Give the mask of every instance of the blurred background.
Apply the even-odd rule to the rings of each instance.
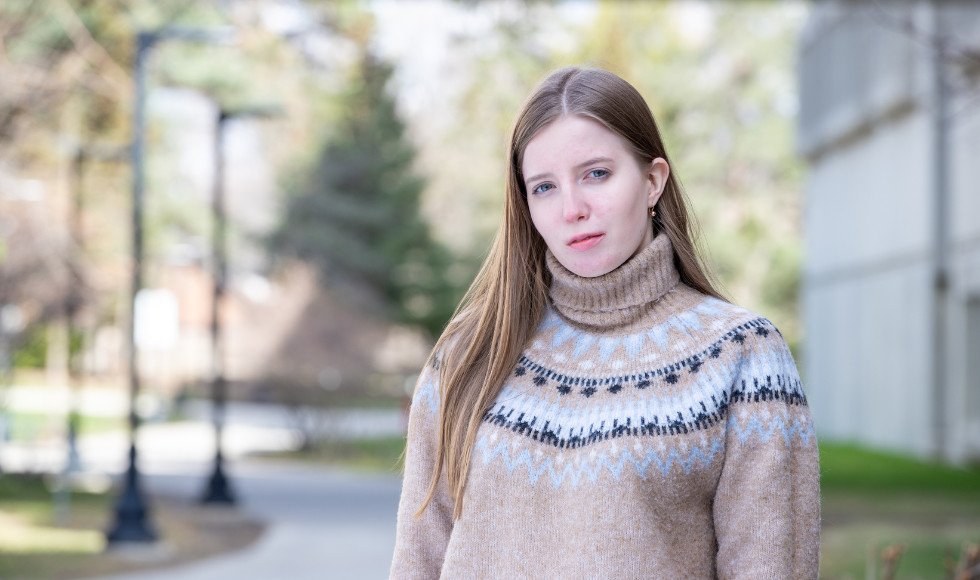
[[[236,0],[3,0],[0,17],[0,578],[386,578],[392,551],[407,407],[419,370],[489,247],[501,214],[507,132],[524,97],[551,70],[571,63],[600,65],[629,80],[648,100],[700,222],[709,260],[732,300],[773,320],[797,357],[821,442],[823,526],[822,578],[980,578],[980,136],[980,5],[967,2],[472,1]]]

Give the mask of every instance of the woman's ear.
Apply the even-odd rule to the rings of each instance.
[[[658,157],[651,162],[648,169],[647,176],[650,185],[648,195],[648,207],[654,207],[658,201],[664,190],[670,173],[670,169],[668,163],[662,158]]]

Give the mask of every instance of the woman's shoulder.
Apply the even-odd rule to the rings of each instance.
[[[684,330],[679,332],[674,328],[676,340],[683,342],[685,336],[698,345],[687,353],[682,365],[691,372],[703,368],[710,370],[709,375],[726,377],[724,382],[730,386],[732,400],[780,400],[805,403],[805,397],[796,364],[791,351],[781,332],[768,318],[754,311],[685,287],[679,290],[691,299],[691,306],[674,315],[674,320],[681,321]]]
[[[413,396],[413,402],[423,400],[429,403],[433,409],[438,409],[440,390],[439,384],[443,369],[454,358],[454,350],[458,344],[462,333],[461,322],[466,318],[474,315],[471,309],[466,309],[456,314],[447,325],[442,335],[436,343],[419,374]]]
[[[744,346],[748,349],[756,345],[767,345],[771,348],[776,347],[789,349],[782,334],[773,322],[763,315],[734,303],[710,296],[681,284],[680,292],[689,295],[690,308],[679,310],[675,317],[686,321],[692,326],[714,335],[718,335],[718,339],[727,339]]]
[[[705,294],[683,283],[679,283],[669,294],[674,300],[676,315],[684,315],[691,313],[715,326],[728,323],[738,325],[751,320],[763,318],[762,316],[748,309],[731,302]]]
[[[792,353],[783,335],[773,322],[759,313],[729,302],[702,294],[692,289],[680,290],[693,296],[696,303],[690,308],[676,315],[680,319],[684,319],[691,334],[704,333],[703,340],[711,345],[706,350],[709,357],[723,351],[729,353],[724,359],[738,369],[740,375],[756,384],[767,384],[776,380],[781,384],[784,379],[795,384],[799,383],[798,370]]]
[[[716,340],[724,336],[732,337],[749,332],[761,327],[766,327],[759,335],[764,336],[769,331],[773,331],[776,336],[781,336],[772,322],[760,314],[731,302],[707,295],[680,282],[645,316],[643,321],[631,328],[632,332],[667,332],[692,339],[696,342],[707,340]]]

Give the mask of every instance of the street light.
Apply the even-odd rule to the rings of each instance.
[[[226,123],[233,119],[251,117],[270,117],[280,115],[279,108],[272,106],[230,110],[221,108],[217,117],[215,136],[215,174],[213,203],[213,246],[214,288],[212,310],[212,379],[211,383],[212,405],[212,417],[215,433],[216,446],[213,471],[201,500],[204,503],[234,505],[236,499],[229,480],[225,473],[222,446],[222,435],[225,417],[226,389],[227,384],[224,369],[224,344],[222,338],[222,329],[219,311],[227,286],[227,221],[225,207],[225,169],[224,136]]]
[[[106,162],[124,162],[129,156],[129,146],[113,143],[76,143],[74,151],[71,174],[72,203],[69,221],[69,230],[75,252],[79,254],[83,252],[85,243],[82,227],[82,218],[84,202],[84,194],[83,190],[85,166],[89,161]],[[69,408],[67,418],[67,459],[60,482],[55,491],[55,507],[56,519],[63,521],[69,516],[71,496],[69,489],[69,481],[73,473],[79,469],[80,465],[77,446],[81,387],[78,367],[71,361],[69,348]],[[78,328],[78,311],[81,305],[69,292],[62,306],[64,315],[68,325],[69,345],[72,335]]]
[[[172,39],[212,43],[230,43],[234,37],[234,30],[228,27],[194,28],[168,27],[154,31],[138,33],[136,39],[134,70],[133,136],[131,149],[133,180],[133,226],[131,307],[128,361],[130,389],[130,410],[129,417],[130,445],[124,487],[115,505],[115,521],[112,528],[107,534],[109,544],[131,542],[153,542],[159,535],[149,521],[147,505],[140,487],[140,479],[137,463],[136,432],[139,426],[139,418],[136,412],[136,400],[139,393],[138,355],[135,343],[135,306],[137,293],[142,289],[145,117],[146,79],[146,60],[150,50],[157,42]]]

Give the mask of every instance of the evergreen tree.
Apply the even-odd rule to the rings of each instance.
[[[340,126],[327,141],[311,169],[291,187],[282,223],[272,238],[273,253],[298,258],[316,267],[325,285],[352,287],[368,291],[383,299],[389,317],[398,322],[420,325],[436,336],[452,314],[462,288],[446,278],[453,269],[453,257],[445,247],[434,241],[419,211],[424,180],[412,172],[416,149],[407,137],[387,85],[392,73],[391,66],[366,53],[358,77],[347,94]]]

